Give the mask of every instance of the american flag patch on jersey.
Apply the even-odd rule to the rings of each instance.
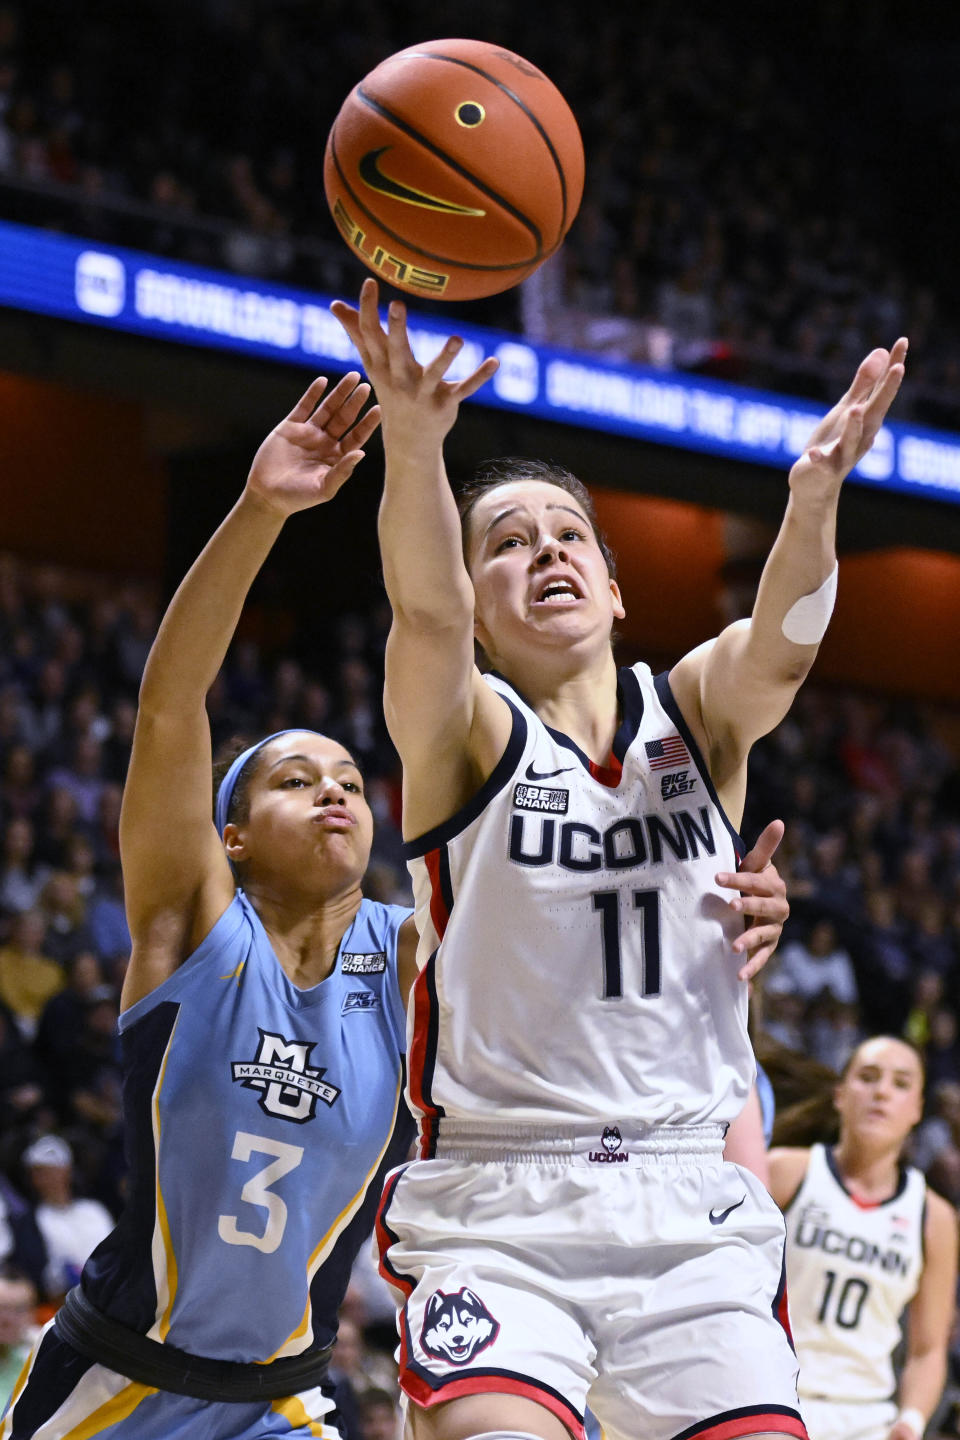
[[[645,751],[651,770],[655,770],[678,767],[690,764],[690,756],[686,746],[680,736],[676,733],[665,738],[646,742]]]

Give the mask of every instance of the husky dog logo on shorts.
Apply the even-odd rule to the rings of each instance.
[[[610,1153],[617,1151],[620,1147],[622,1143],[622,1136],[618,1127],[611,1127],[609,1126],[604,1129],[601,1139],[602,1146]]]
[[[420,1340],[424,1351],[433,1358],[461,1365],[468,1363],[478,1353],[496,1340],[500,1327],[477,1295],[465,1286],[453,1295],[437,1290],[428,1299]]]

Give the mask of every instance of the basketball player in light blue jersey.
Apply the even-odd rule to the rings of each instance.
[[[118,1226],[87,1262],[80,1285],[39,1339],[0,1428],[3,1440],[106,1437],[110,1440],[276,1440],[289,1436],[340,1440],[326,1364],[352,1262],[370,1231],[383,1177],[408,1151],[413,1130],[403,1101],[405,1001],[414,967],[415,939],[410,910],[361,898],[373,828],[360,771],[343,745],[306,729],[273,735],[238,756],[219,785],[214,825],[210,813],[211,745],[204,698],[225,656],[249,587],[289,514],[330,499],[351,473],[378,421],[375,409],[361,414],[369,389],[354,372],[328,394],[319,379],[259,449],[242,496],[181,584],[163,620],[146,666],[121,824],[122,862],[133,949],[120,1016],[130,1196]]]
[[[288,1436],[338,1440],[341,1434],[325,1374],[339,1306],[358,1247],[369,1236],[384,1174],[406,1156],[413,1130],[402,1102],[405,1004],[417,965],[411,911],[364,900],[360,892],[373,828],[360,774],[349,752],[328,737],[297,729],[271,736],[237,755],[219,780],[212,826],[209,811],[210,737],[203,703],[230,643],[248,589],[288,515],[331,499],[351,472],[378,420],[375,408],[359,419],[369,389],[354,372],[327,396],[319,379],[258,450],[243,496],[190,571],[168,608],[145,670],[133,755],[125,794],[121,835],[126,897],[134,943],[121,1020],[130,1178],[130,1202],[113,1235],[91,1256],[79,1288],[37,1342],[0,1429],[1,1440],[279,1440]],[[774,829],[729,880],[758,921],[741,937],[746,954],[760,957],[775,945],[788,911],[781,881],[769,859],[780,833]]]
[[[587,1402],[610,1440],[738,1440],[775,1435],[804,1440],[783,1284],[784,1220],[755,1175],[723,1160],[724,1129],[742,1113],[755,1077],[738,929],[718,886],[739,864],[749,748],[786,714],[826,632],[836,585],[835,526],[841,482],[871,446],[903,378],[907,341],[871,353],[792,469],[786,517],[764,570],[754,611],[656,677],[645,663],[616,669],[610,632],[624,611],[611,556],[597,528],[588,492],[577,478],[541,462],[500,462],[455,499],[446,477],[442,448],[460,405],[495,372],[496,359],[448,382],[461,342],[453,338],[425,365],[413,354],[399,300],[381,325],[375,280],[365,281],[357,309],[337,301],[332,309],[357,347],[381,407],[387,471],[379,525],[385,580],[394,615],[386,653],[385,715],[404,767],[404,835],[414,887],[421,967],[413,995],[409,1093],[421,1131],[418,1158],[388,1181],[378,1223],[382,1265],[399,1295],[400,1371],[416,1440],[582,1440]]]

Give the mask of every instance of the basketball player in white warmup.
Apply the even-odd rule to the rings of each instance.
[[[805,1436],[796,1395],[796,1359],[784,1326],[783,1219],[756,1177],[722,1159],[723,1129],[742,1110],[753,1079],[744,966],[733,953],[740,925],[721,897],[717,873],[736,870],[749,747],[783,717],[814,658],[833,604],[835,511],[843,478],[870,446],[901,382],[907,342],[870,354],[791,472],[787,517],[765,568],[752,621],[735,624],[655,679],[643,663],[617,673],[609,636],[624,607],[583,485],[552,466],[507,464],[462,499],[463,525],[443,467],[442,446],[461,402],[495,371],[490,359],[459,384],[443,381],[460,345],[454,340],[425,368],[411,354],[403,304],[392,302],[386,331],[378,319],[376,282],[365,282],[358,310],[338,301],[333,310],[358,348],[381,405],[387,471],[379,534],[394,619],[387,650],[386,718],[404,764],[404,828],[415,886],[420,972],[414,991],[409,1094],[420,1124],[420,1158],[389,1177],[378,1223],[383,1270],[402,1296],[400,1363],[416,1440],[559,1440],[582,1436],[587,1397],[609,1440],[733,1439],[770,1434]],[[476,638],[493,673],[482,676],[473,659]]]
[[[922,1115],[923,1073],[919,1055],[902,1040],[880,1036],[862,1043],[848,1063],[834,1097],[841,1124],[837,1146],[773,1149],[768,1156],[772,1194],[785,1213],[791,1320],[800,1363],[799,1389],[802,1412],[812,1440],[919,1440],[940,1398],[946,1377],[948,1341],[954,1313],[957,1269],[957,1217],[950,1203],[927,1189],[923,1175],[899,1158],[909,1133]],[[891,1356],[901,1339],[900,1319],[907,1310],[907,1352],[898,1388]]]

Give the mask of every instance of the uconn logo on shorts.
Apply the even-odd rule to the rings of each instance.
[[[589,1152],[589,1161],[597,1163],[623,1163],[629,1161],[629,1152],[621,1150],[622,1143],[622,1135],[617,1126],[606,1126],[604,1130],[601,1139],[602,1150]]]
[[[282,1036],[258,1028],[260,1036],[260,1048],[254,1061],[232,1062],[232,1079],[244,1086],[261,1092],[259,1105],[267,1114],[301,1124],[315,1117],[318,1099],[331,1107],[342,1092],[335,1086],[323,1080],[326,1067],[310,1067],[309,1061],[314,1042],[288,1041]]]
[[[459,1365],[467,1364],[482,1350],[493,1344],[498,1335],[500,1326],[477,1295],[463,1286],[457,1293],[449,1294],[439,1290],[434,1292],[427,1302],[420,1340],[423,1349],[431,1358]]]

